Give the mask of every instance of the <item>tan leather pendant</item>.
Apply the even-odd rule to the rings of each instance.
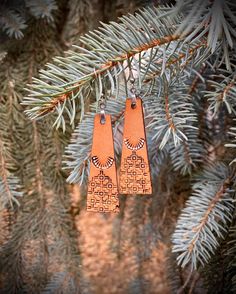
[[[101,122],[101,115],[97,114],[94,119],[94,128],[92,148],[91,156],[90,171],[88,188],[87,199],[87,210],[94,212],[119,212],[119,205],[118,192],[116,172],[116,167],[114,155],[114,149],[111,119],[111,115],[105,115],[105,122],[103,125]]]
[[[132,99],[128,98],[126,101],[125,118],[124,125],[122,154],[120,171],[119,190],[119,194],[151,194],[152,190],[150,170],[148,156],[143,112],[142,102],[141,98],[136,98],[136,105],[132,109]]]

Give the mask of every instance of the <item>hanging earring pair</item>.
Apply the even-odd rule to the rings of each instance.
[[[95,115],[90,171],[87,198],[87,210],[95,212],[119,212],[119,201],[118,194],[152,194],[152,189],[150,171],[147,148],[142,102],[141,98],[136,96],[134,85],[134,79],[131,79],[132,88],[131,89],[132,98],[127,98],[125,111],[122,152],[120,171],[119,187],[117,183],[116,168],[111,120],[111,116],[105,113],[105,101],[100,102],[100,114]]]

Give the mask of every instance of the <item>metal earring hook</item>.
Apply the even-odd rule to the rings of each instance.
[[[131,77],[130,78],[131,88],[130,90],[131,94],[132,98],[131,96],[132,100],[131,105],[132,109],[135,109],[136,107],[136,101],[137,95],[136,90],[134,86],[135,80],[133,76]]]
[[[132,102],[131,103],[131,108],[134,109],[136,108],[136,100],[137,96],[136,91],[134,84],[135,84],[135,80],[134,75],[132,69],[131,62],[132,61],[128,60],[129,74],[129,80],[131,84],[131,90],[130,88]]]
[[[105,112],[106,104],[105,102],[104,95],[102,94],[99,101],[100,115],[100,122],[103,126],[105,124],[106,120]]]

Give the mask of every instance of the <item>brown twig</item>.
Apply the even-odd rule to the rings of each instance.
[[[235,85],[236,77],[234,77],[231,81],[231,82],[226,85],[222,93],[219,94],[216,99],[218,101],[223,101],[225,97],[232,87]]]
[[[197,76],[193,79],[193,82],[192,82],[189,90],[188,93],[190,95],[194,92],[200,79],[199,75],[195,75]],[[200,69],[199,74],[202,75],[206,68],[206,64],[204,63],[202,67]]]
[[[173,121],[172,117],[169,110],[169,102],[168,95],[166,95],[165,98],[165,106],[166,118],[169,124],[169,126],[171,129],[175,131],[176,129],[176,128]]]
[[[192,57],[194,53],[198,49],[206,46],[206,43],[203,43],[199,44],[189,50],[189,57],[185,64],[186,65],[188,64]],[[174,58],[167,62],[165,67],[167,68],[176,63],[188,55],[186,53],[182,53],[176,58]],[[154,79],[156,76],[160,74],[160,71],[158,71],[148,76],[144,81],[144,83],[147,83]],[[164,59],[160,59],[157,63],[156,61],[157,64],[162,64],[163,60]],[[183,65],[180,66],[183,67]]]
[[[119,55],[116,59],[107,61],[106,63],[101,65],[99,69],[93,71],[89,77],[88,80],[82,81],[76,83],[71,87],[75,88],[73,90],[65,89],[66,93],[65,93],[58,95],[55,94],[54,98],[49,102],[43,106],[41,110],[38,111],[38,116],[42,116],[51,112],[55,110],[56,107],[60,104],[64,103],[65,100],[69,98],[70,95],[74,92],[78,92],[83,84],[87,83],[88,81],[93,79],[100,75],[104,74],[107,71],[116,66],[121,62],[126,60],[132,57],[137,54],[139,54],[152,48],[158,46],[162,45],[166,43],[170,43],[171,41],[176,40],[180,38],[180,36],[176,35],[172,35],[174,36],[168,36],[158,39],[153,40],[149,43],[144,44],[133,49],[129,52],[120,56]]]
[[[199,233],[203,228],[206,224],[209,216],[212,211],[223,196],[225,192],[227,187],[229,186],[230,180],[228,179],[227,178],[221,186],[219,190],[215,195],[215,196],[211,201],[209,204],[208,208],[201,220],[200,223],[193,228],[192,231],[196,233],[195,236],[188,247],[188,250],[190,254],[193,250],[196,243],[197,242]]]

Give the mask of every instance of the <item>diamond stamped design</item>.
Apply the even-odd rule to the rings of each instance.
[[[122,152],[121,165],[120,170],[119,193],[124,194],[152,194],[152,189],[151,180],[149,163],[147,150],[145,128],[143,115],[142,102],[140,98],[136,98],[136,107],[134,108],[131,107],[132,99],[128,98],[126,102],[125,117]]]
[[[147,164],[142,157],[137,155],[138,154],[134,150],[130,156],[126,157],[123,163],[123,168],[120,173],[120,180],[122,184],[120,184],[120,193],[133,194],[151,194],[151,188],[150,177],[148,173],[148,169]]]
[[[94,212],[119,212],[119,206],[118,191],[116,173],[116,167],[114,157],[114,150],[112,130],[111,119],[110,115],[105,114],[105,123],[103,124],[100,123],[101,119],[100,114],[97,114],[94,119],[94,128],[92,148],[91,155],[91,161],[87,197],[87,211]]]
[[[105,212],[115,212],[119,211],[119,205],[117,202],[117,186],[113,183],[111,178],[105,175],[103,170],[100,170],[99,174],[97,176],[93,177],[89,183],[88,191],[88,195],[89,194],[94,196],[90,198],[90,202],[87,205],[87,209],[88,211]]]

